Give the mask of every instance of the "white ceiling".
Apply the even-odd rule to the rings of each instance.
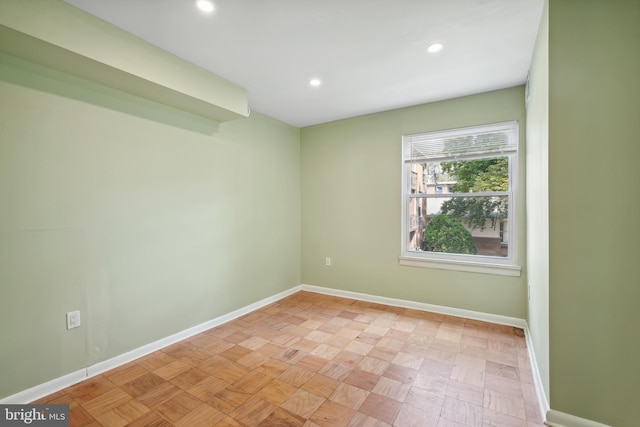
[[[198,65],[247,89],[251,109],[298,127],[302,127],[366,114],[515,86],[525,83],[544,0],[214,0],[215,11],[207,16],[197,9],[193,0],[64,0],[186,60]],[[435,40],[444,43],[445,49],[435,54],[427,54],[426,47]],[[310,87],[309,80],[315,77],[323,80],[320,87]]]

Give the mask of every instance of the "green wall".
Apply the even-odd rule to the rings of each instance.
[[[549,0],[549,172],[550,260],[549,281],[550,325],[550,386],[551,408],[617,427],[637,426],[640,419],[639,391],[640,383],[640,275],[638,271],[638,256],[640,199],[638,169],[640,142],[638,137],[640,86],[640,2],[633,0],[604,1],[600,0]]]
[[[548,198],[549,184],[548,134],[549,116],[549,81],[548,74],[549,66],[548,1],[544,9],[530,69],[527,114],[526,174],[527,188],[526,194],[527,256],[529,295],[527,311],[527,321],[540,376],[547,399],[549,395],[549,202]]]
[[[300,130],[261,115],[217,125],[90,83],[0,55],[0,343],[0,398],[5,397],[183,330],[300,284]],[[66,331],[65,312],[80,309],[83,326]]]
[[[526,302],[525,271],[520,278],[404,266],[399,265],[401,237],[401,136],[407,134],[511,120],[520,120],[520,191],[524,191],[524,116],[524,87],[508,89],[330,123],[302,129],[301,161],[302,171],[302,283],[314,285],[521,318],[526,316]],[[519,261],[524,268],[525,259],[524,238],[524,197],[519,197]],[[333,266],[325,266],[326,256],[332,257]]]

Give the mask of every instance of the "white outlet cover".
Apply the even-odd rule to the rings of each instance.
[[[67,313],[67,329],[71,329],[79,327],[81,322],[80,321],[80,311],[73,311]]]

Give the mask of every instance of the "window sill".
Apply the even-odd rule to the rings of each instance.
[[[399,261],[400,265],[416,267],[422,267],[459,271],[480,273],[507,276],[520,277],[521,273],[521,267],[516,265],[512,265],[472,262],[467,261],[432,259],[428,259],[416,257],[400,256]]]

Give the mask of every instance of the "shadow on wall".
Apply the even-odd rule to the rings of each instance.
[[[0,53],[0,79],[13,84],[92,104],[160,123],[207,135],[211,135],[218,132],[218,122],[110,88],[5,54]]]

